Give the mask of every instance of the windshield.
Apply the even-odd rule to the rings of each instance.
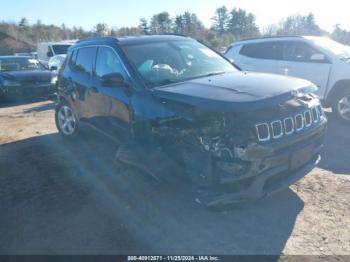
[[[319,46],[330,51],[340,58],[343,59],[350,59],[350,46],[347,46],[339,43],[328,38],[318,38],[314,40],[313,39],[314,44]]]
[[[0,72],[9,71],[17,71],[36,70],[42,70],[46,69],[44,67],[38,60],[30,58],[23,58],[16,57],[12,58],[0,58]]]
[[[171,41],[124,46],[123,49],[130,62],[138,72],[149,87],[154,87],[201,77],[217,74],[223,74],[227,72],[237,71],[237,69],[230,63],[213,51],[205,46],[195,41],[188,40],[182,41]]]
[[[52,47],[55,54],[55,55],[66,54],[67,54],[67,52],[68,48],[72,45],[53,45]]]

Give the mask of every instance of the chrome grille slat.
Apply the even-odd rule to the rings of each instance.
[[[256,129],[258,136],[259,141],[263,142],[268,141],[269,141],[271,137],[269,127],[270,126],[266,123],[260,123],[256,125]],[[262,129],[266,128],[267,134],[266,136],[263,135],[261,131],[261,127]]]
[[[291,135],[296,132],[300,132],[305,129],[310,127],[314,124],[316,124],[323,119],[324,115],[321,105],[316,105],[307,110],[297,114],[293,116],[286,117],[281,120],[275,120],[271,122],[264,122],[256,124],[255,126],[259,142],[264,142],[268,141],[272,139],[277,139],[281,138],[285,135]]]
[[[290,135],[294,133],[295,130],[294,121],[292,117],[288,117],[283,120],[284,122],[284,130],[286,135]],[[292,128],[288,129],[288,125],[287,122],[289,122],[291,127]]]
[[[319,115],[320,121],[321,119],[321,118],[325,117],[324,111],[323,110],[321,106],[319,105],[318,104],[317,109]]]
[[[304,113],[304,117],[305,127],[307,128],[311,126],[312,124],[312,115],[310,110],[306,110]]]
[[[302,130],[303,130],[304,126],[304,119],[303,114],[297,114],[294,119],[295,119],[295,121],[296,131],[298,132]],[[299,122],[302,124],[298,125]],[[299,121],[298,120],[299,118]]]
[[[317,123],[319,120],[319,118],[318,109],[315,107],[311,109],[313,121],[313,123]]]
[[[272,137],[275,139],[281,138],[283,135],[283,128],[282,121],[279,120],[271,122]],[[279,134],[278,132],[279,129]]]

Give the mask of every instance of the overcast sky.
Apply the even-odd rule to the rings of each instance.
[[[150,18],[153,14],[168,10],[172,17],[183,12],[188,11],[196,13],[205,25],[209,27],[216,8],[225,5],[230,9],[234,7],[246,9],[256,15],[257,23],[261,29],[270,24],[279,22],[282,19],[289,15],[300,14],[306,15],[310,12],[314,13],[317,22],[324,29],[331,31],[335,24],[339,24],[345,29],[350,30],[350,24],[349,9],[346,0],[245,0],[134,0],[62,0],[58,1],[42,0],[1,0],[1,14],[0,19],[10,21],[17,21],[22,17],[27,17],[32,24],[39,19],[46,24],[53,24],[60,25],[64,23],[68,26],[81,26],[86,29],[90,29],[97,23],[104,22],[112,26],[120,27],[125,26],[137,26],[141,17]]]

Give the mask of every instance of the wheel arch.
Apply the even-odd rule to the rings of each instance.
[[[57,105],[60,104],[62,102],[68,102],[66,98],[64,96],[60,95],[59,96],[58,94],[56,103]]]
[[[71,99],[68,99],[70,98],[66,96],[61,94],[58,94],[57,96],[56,105],[56,109],[58,108],[60,104],[65,103],[69,105],[72,110],[74,114],[78,121],[79,119],[80,121],[80,117],[81,118],[79,113],[75,107],[72,103]]]
[[[333,100],[336,95],[340,92],[344,90],[349,89],[350,91],[350,79],[344,79],[336,82],[330,90],[325,100],[325,106],[327,107],[331,106]]]

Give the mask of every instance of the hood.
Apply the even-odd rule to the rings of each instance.
[[[46,83],[51,82],[52,75],[52,71],[40,70],[33,70],[31,71],[14,71],[4,72],[0,73],[0,77],[2,77],[9,80],[15,81],[22,84],[31,84]]]
[[[295,90],[310,87],[314,92],[316,88],[312,83],[306,80],[296,78],[277,75],[261,73],[252,73],[238,71],[238,72],[224,74],[192,80],[160,87],[153,89],[153,95],[157,98],[183,103],[197,107],[205,111],[222,112],[235,110],[236,111],[258,110],[258,109],[279,104],[292,98],[295,96]]]

